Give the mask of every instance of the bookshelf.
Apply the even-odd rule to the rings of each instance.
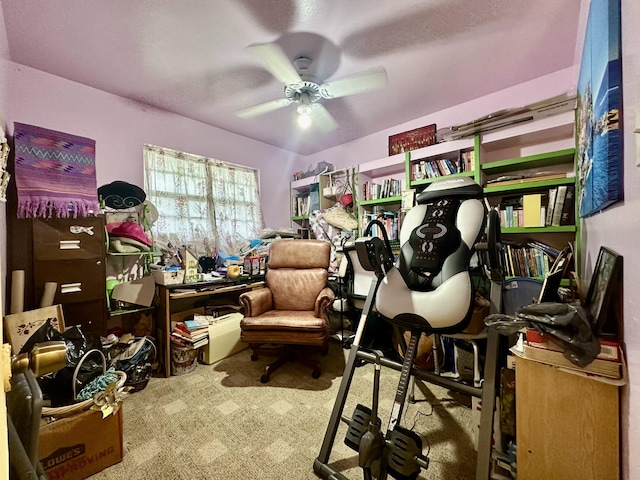
[[[490,206],[501,211],[502,239],[508,243],[524,245],[530,240],[539,241],[560,250],[570,243],[574,244],[574,251],[579,242],[575,242],[579,232],[576,216],[576,197],[574,111],[568,111],[507,128],[482,134],[479,143],[479,157],[480,181]],[[563,191],[562,197],[556,194]],[[567,190],[572,193],[567,197]]]
[[[309,232],[310,196],[312,184],[320,183],[318,176],[310,176],[305,178],[291,182],[290,186],[291,210],[291,216],[292,226],[297,229],[299,233]],[[319,184],[319,190],[323,187]]]
[[[537,216],[541,221],[535,223],[536,212],[529,212],[529,221],[524,224],[524,211],[522,222],[502,222],[503,239],[515,243],[525,243],[530,240],[543,242],[561,251],[568,243],[574,244],[574,255],[578,256],[579,223],[576,216],[576,196],[574,111],[570,110],[467,137],[439,143],[414,150],[362,163],[357,166],[356,197],[359,233],[363,232],[368,220],[377,214],[394,213],[401,217],[402,196],[397,191],[412,189],[418,193],[427,186],[443,176],[445,164],[449,166],[446,176],[469,176],[482,186],[490,207],[500,207],[506,198],[519,200],[535,206],[539,200]],[[565,220],[553,222],[553,216],[546,222],[550,192],[573,187],[573,198],[563,206]],[[291,184],[292,196],[308,194],[308,185],[314,181],[310,178],[296,181]],[[292,222],[308,227],[308,216],[292,211]],[[394,182],[396,187],[384,190],[385,182]],[[325,186],[323,182],[326,174],[319,176],[321,191]],[[374,187],[385,193],[371,195]],[[433,167],[438,167],[439,176],[434,173]],[[432,166],[427,175],[427,164]],[[544,222],[541,211],[544,207]]]
[[[406,168],[407,172],[407,182],[410,187],[420,190],[430,183],[443,176],[470,176],[479,182],[478,156],[479,136],[444,142],[412,151],[407,153],[408,157]]]
[[[402,191],[407,188],[407,175],[406,164],[409,153],[401,153],[392,156],[360,164],[358,168],[359,186],[358,216],[359,220],[359,234],[362,235],[369,221],[379,216],[388,227],[387,232],[389,239],[395,238],[401,222],[400,211],[402,200]]]

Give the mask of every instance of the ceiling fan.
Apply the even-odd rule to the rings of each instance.
[[[270,73],[284,84],[284,97],[237,111],[236,115],[241,118],[248,119],[285,107],[294,103],[297,104],[296,110],[300,121],[312,122],[326,132],[337,128],[338,124],[331,114],[319,100],[324,99],[330,99],[353,95],[385,87],[387,83],[386,71],[381,66],[351,75],[334,81],[324,82],[314,76],[309,68],[313,60],[305,56],[300,56],[290,61],[278,43],[266,43],[264,44],[253,44],[248,47]]]

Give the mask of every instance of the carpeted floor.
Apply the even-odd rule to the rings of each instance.
[[[251,362],[249,349],[212,365],[199,365],[192,373],[168,378],[152,378],[145,389],[127,397],[124,402],[124,461],[92,476],[91,480],[135,479],[140,480],[214,480],[279,479],[312,480],[318,478],[313,472],[313,460],[318,456],[341,379],[348,351],[341,348],[338,342],[331,342],[329,354],[323,358],[323,373],[319,379],[312,379],[308,368],[296,363],[287,364],[273,374],[268,384],[261,384],[259,378],[268,357]],[[429,450],[430,466],[418,478],[462,480],[474,478],[476,453],[473,447],[470,400],[436,386],[416,389],[417,403],[407,403],[401,424],[422,436],[425,454]],[[331,466],[354,480],[364,478],[358,466],[357,453],[343,444],[347,426],[341,422],[330,458]],[[350,417],[357,403],[371,407],[373,377],[373,365],[368,364],[356,369],[344,413]],[[383,367],[381,378],[380,415],[385,429],[399,377],[398,372]]]

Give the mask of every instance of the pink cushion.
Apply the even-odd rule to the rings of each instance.
[[[153,242],[145,233],[141,226],[135,222],[127,221],[129,222],[115,222],[107,224],[107,230],[109,234],[120,237],[131,238],[149,246],[153,246]]]

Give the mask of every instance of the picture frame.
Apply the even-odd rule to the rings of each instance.
[[[49,306],[27,311],[5,315],[3,319],[6,333],[14,355],[19,354],[23,347],[34,333],[50,320],[53,328],[61,333],[65,332],[65,323],[62,305],[58,304],[57,305]]]
[[[578,195],[578,215],[583,218],[597,213],[623,199],[623,176],[624,172],[621,124],[622,107],[621,9],[620,0],[591,0],[590,4],[577,89],[578,99],[576,120]]]
[[[618,293],[621,286],[622,262],[623,257],[607,247],[601,247],[596,262],[585,301],[585,307],[590,313],[592,317],[592,325],[593,331],[597,334],[601,334],[607,320],[614,295]]]
[[[389,136],[389,156],[410,151],[427,146],[432,145],[436,143],[436,123],[418,128],[401,133]]]

